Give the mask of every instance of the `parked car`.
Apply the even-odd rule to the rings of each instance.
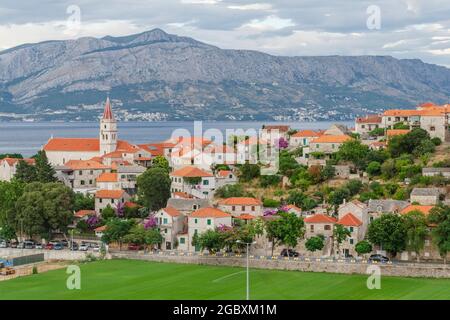
[[[30,240],[27,240],[23,242],[23,245],[25,249],[34,249],[35,247],[35,242]]]
[[[282,250],[280,255],[284,257],[298,257],[299,255],[299,253],[291,249],[284,249]]]
[[[64,239],[59,242],[61,243],[63,247],[68,247],[69,246],[69,242],[66,240]]]
[[[18,243],[16,242],[14,242],[10,244],[10,247],[13,248],[17,248],[18,247]]]
[[[7,248],[8,246],[8,242],[4,240],[3,240],[1,241],[0,242],[0,248]]]
[[[81,244],[79,247],[79,251],[88,251],[88,246],[85,244]]]
[[[128,246],[128,250],[139,251],[137,250],[142,250],[143,248],[143,246],[138,244],[130,243]]]
[[[380,254],[373,254],[369,257],[368,261],[371,262],[380,262],[385,263],[389,261],[390,261],[389,258]]]
[[[52,243],[48,243],[47,245],[46,243],[45,249],[48,250],[53,250],[54,245]]]
[[[24,249],[24,244],[25,243],[21,242],[17,244],[17,248],[20,249]]]
[[[64,249],[63,245],[60,243],[55,244],[53,246],[53,250],[60,250]]]
[[[43,245],[40,243],[36,243],[35,248],[36,249],[43,249]]]
[[[69,249],[75,251],[79,249],[79,246],[77,242],[71,242],[69,245]]]
[[[92,247],[93,251],[95,252],[99,252],[100,250],[100,246],[98,245],[96,245]]]

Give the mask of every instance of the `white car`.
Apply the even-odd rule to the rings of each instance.
[[[7,248],[8,246],[6,241],[1,241],[0,244],[0,248]]]
[[[35,245],[35,249],[43,249],[43,245],[40,243],[39,243]]]
[[[80,245],[78,250],[81,251],[88,251],[88,246],[84,244],[82,244]]]

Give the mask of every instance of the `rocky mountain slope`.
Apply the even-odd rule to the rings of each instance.
[[[87,38],[65,41],[48,41],[35,44],[27,44],[0,52],[0,113],[5,117],[20,114],[36,119],[87,120],[98,116],[98,108],[108,92],[121,117],[128,119],[156,120],[165,119],[279,119],[346,119],[362,113],[394,107],[407,108],[424,101],[447,102],[450,94],[450,69],[425,63],[419,60],[400,60],[386,56],[354,56],[284,57],[274,56],[255,51],[237,50],[225,50],[188,38],[168,34],[158,28],[144,33],[122,37]]]

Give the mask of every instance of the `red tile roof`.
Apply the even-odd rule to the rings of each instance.
[[[108,190],[102,189],[104,190],[99,190],[95,193],[95,197],[98,198],[117,199],[121,198],[124,195],[125,191],[123,190]]]
[[[100,148],[99,139],[97,138],[54,138],[49,140],[42,150],[47,151],[65,151],[86,152],[99,152]]]
[[[108,169],[109,167],[99,162],[91,160],[71,160],[67,162],[66,161],[65,166],[73,170],[93,170],[98,169],[96,170],[104,169]]]
[[[116,182],[118,181],[118,177],[117,173],[101,173],[96,180],[96,182]]]
[[[252,220],[256,218],[256,217],[250,214],[242,214],[239,216],[235,216],[234,218],[242,220]]]
[[[333,217],[323,214],[315,214],[315,215],[305,218],[304,221],[306,223],[336,223],[337,221],[337,219]]]
[[[36,164],[35,163],[35,159],[31,158],[22,158],[24,159],[18,158],[11,158],[8,157],[1,159],[0,162],[2,161],[6,161],[10,167],[14,165],[20,161],[24,161],[29,164],[32,165]]]
[[[360,117],[356,119],[356,122],[359,123],[381,123],[382,119],[382,117],[378,115],[368,115],[364,117]]]
[[[218,172],[218,176],[221,177],[228,177],[231,173],[232,175],[232,171],[230,170],[219,170]]]
[[[180,216],[181,213],[175,208],[168,206],[170,207],[168,207],[161,209],[169,215],[173,217],[177,217]]]
[[[191,166],[187,166],[174,171],[169,175],[173,176],[184,177],[211,177],[214,175],[213,174],[204,170]]]
[[[188,194],[185,192],[174,192],[173,195],[180,198],[188,199],[193,198],[193,196]]]
[[[220,218],[231,217],[231,215],[220,210],[215,208],[209,207],[205,207],[207,208],[202,208],[197,210],[192,213],[189,217],[196,218]]]
[[[313,130],[299,130],[299,131],[292,135],[291,137],[318,137],[322,135],[320,133]]]
[[[84,217],[85,216],[94,215],[96,214],[95,210],[81,210],[77,211],[74,215],[75,217],[80,218]]]
[[[289,131],[290,126],[288,125],[264,125],[263,128],[263,130],[271,131],[273,130],[277,130],[281,132],[285,132]]]
[[[228,198],[220,200],[219,203],[221,205],[262,205],[262,202],[258,199],[250,197],[230,197],[232,198]]]
[[[430,212],[430,210],[435,206],[427,205],[409,205],[399,212],[403,215],[406,214],[412,211],[419,211],[423,213],[424,215],[428,215]]]
[[[386,132],[387,136],[390,137],[398,135],[402,135],[406,134],[410,132],[410,130],[406,129],[388,129]]]
[[[343,143],[352,139],[350,136],[346,135],[320,135],[322,136],[318,137],[311,141],[311,143]]]
[[[361,225],[362,225],[362,221],[360,220],[351,213],[347,213],[347,214],[337,221],[337,225],[338,224],[345,226],[353,226],[357,227]]]

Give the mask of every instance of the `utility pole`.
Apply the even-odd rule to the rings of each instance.
[[[251,245],[257,243],[255,242],[249,242],[251,243],[244,242],[240,240],[237,240],[236,243],[245,244],[247,253],[246,254],[246,300],[250,300],[250,290],[249,271],[249,255],[250,247]]]

